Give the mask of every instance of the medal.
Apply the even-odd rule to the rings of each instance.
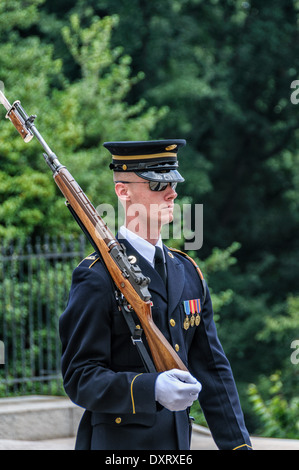
[[[186,315],[183,326],[185,330],[188,330],[190,326],[190,308],[189,301],[183,301],[184,308]]]
[[[200,323],[201,318],[200,317],[201,307],[200,303],[200,299],[192,299],[194,300],[189,300],[183,301],[184,309],[186,315],[183,326],[185,330],[188,330],[191,325],[192,328],[195,324],[197,327]]]
[[[195,323],[195,318],[194,314],[195,314],[197,309],[196,305],[196,301],[195,300],[191,300],[190,302],[189,300],[191,313],[192,314],[190,324],[191,322],[191,327],[193,327]]]
[[[196,313],[195,324],[197,326],[199,326],[201,318],[199,314],[201,312],[200,299],[196,299],[196,311],[197,315]]]
[[[188,316],[186,316],[184,322],[184,324],[183,325],[185,330],[188,330],[190,325],[189,319]]]

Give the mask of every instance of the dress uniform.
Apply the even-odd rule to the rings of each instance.
[[[155,399],[155,384],[159,373],[146,371],[136,348],[131,339],[131,334],[122,313],[118,308],[114,285],[100,257],[94,252],[74,270],[68,305],[60,320],[60,333],[62,345],[62,369],[65,390],[72,401],[86,410],[80,424],[77,437],[76,449],[134,450],[187,450],[190,446],[190,426],[188,410],[173,412],[160,405]],[[199,270],[185,254],[168,248],[161,243],[167,274],[166,283],[162,281],[161,276],[153,266],[154,247],[146,241],[131,236],[129,231],[122,227],[118,235],[119,241],[125,245],[128,258],[140,267],[143,274],[150,278],[149,290],[153,304],[152,311],[153,320],[185,364],[190,372],[202,385],[199,400],[214,439],[219,449],[250,449],[251,443],[245,425],[231,368],[217,336],[209,290],[205,289]],[[133,171],[148,181],[161,182],[184,181],[177,169],[177,150],[186,143],[180,139],[175,141],[121,142],[104,144],[112,154],[112,170],[120,172]],[[134,322],[138,326],[138,317],[133,313]]]

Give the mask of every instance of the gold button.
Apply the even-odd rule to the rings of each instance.
[[[122,420],[120,419],[122,418],[118,417],[115,419],[115,423],[118,424],[120,424]]]
[[[175,347],[176,352],[178,352],[180,348],[178,344],[176,344]]]
[[[173,328],[176,324],[176,323],[174,319],[170,319],[170,324]]]

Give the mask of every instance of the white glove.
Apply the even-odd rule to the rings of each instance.
[[[172,369],[172,370],[164,372],[158,375],[155,385],[155,400],[157,401],[166,408],[171,411],[177,411],[184,410],[188,407],[190,407],[197,398],[202,388],[201,384],[188,372],[177,369]]]

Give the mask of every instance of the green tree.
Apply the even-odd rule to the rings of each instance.
[[[19,32],[10,33],[9,41],[0,46],[1,79],[6,86],[8,98],[14,96],[21,100],[28,113],[32,111],[38,115],[36,125],[46,140],[61,160],[67,166],[95,204],[114,201],[111,182],[111,173],[108,169],[109,156],[102,147],[103,141],[123,138],[129,140],[137,133],[146,140],[151,129],[166,111],[153,108],[145,108],[145,102],[141,100],[132,107],[125,102],[126,95],[139,77],[130,77],[130,58],[122,54],[119,48],[111,48],[110,40],[112,28],[117,24],[117,17],[100,19],[95,17],[89,18],[89,25],[84,29],[78,16],[74,14],[71,18],[70,26],[63,27],[63,36],[74,59],[80,68],[80,78],[72,83],[65,79],[62,70],[63,60],[53,58],[53,47],[40,42],[37,37],[29,36],[21,41]],[[57,197],[57,192],[41,157],[41,148],[37,142],[26,146],[9,122],[0,120],[0,156],[1,162],[0,185],[0,236],[4,238],[28,236],[36,234],[62,232],[68,233],[79,230],[63,207],[63,199]]]
[[[263,398],[262,394],[256,385],[251,384],[248,389],[249,396],[252,403],[254,412],[259,419],[259,434],[265,436],[277,438],[293,438],[297,439],[299,435],[299,397],[292,397],[288,403],[283,393],[283,383],[281,380],[281,372],[276,372],[270,376],[266,387],[268,392],[268,398]]]

